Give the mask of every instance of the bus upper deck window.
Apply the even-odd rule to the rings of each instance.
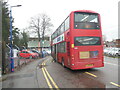
[[[77,29],[100,29],[98,14],[92,13],[88,13],[76,12],[74,15],[75,20],[74,21],[74,28]]]

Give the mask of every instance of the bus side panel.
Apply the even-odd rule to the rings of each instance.
[[[58,62],[61,63],[62,63],[62,60],[64,60],[64,63],[67,68],[68,66],[68,58],[66,53],[58,53],[58,57],[57,55],[58,59]]]

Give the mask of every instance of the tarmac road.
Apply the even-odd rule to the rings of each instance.
[[[58,63],[52,61],[52,58],[49,56],[43,59],[37,60],[33,62],[32,62],[21,69],[21,70],[14,73],[8,75],[8,79],[4,81],[2,85],[4,89],[5,88],[57,88],[58,90],[62,88],[116,88],[116,90],[119,86],[120,88],[120,84],[118,82],[118,67],[119,67],[118,63],[118,59],[115,58],[105,57],[105,67],[99,68],[90,69],[82,70],[76,70],[74,71],[67,68],[62,67],[62,65]]]
[[[46,66],[45,66],[47,70],[56,83],[58,84],[59,88],[116,88],[120,87],[120,85],[118,83],[118,59],[113,58],[105,57],[105,67],[99,68],[90,69],[82,70],[78,70],[74,71],[67,68],[62,67],[61,64],[60,64],[53,62],[49,62],[51,61],[46,62]]]

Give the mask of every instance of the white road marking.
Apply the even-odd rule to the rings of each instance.
[[[117,64],[107,62],[103,62],[106,64],[117,66],[119,65]]]

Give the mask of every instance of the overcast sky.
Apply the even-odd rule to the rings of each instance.
[[[21,4],[23,6],[18,8],[13,8],[12,10],[12,14],[15,19],[14,24],[17,27],[22,30],[24,28],[28,27],[29,25],[30,18],[35,16],[41,13],[46,13],[51,19],[54,26],[53,28],[53,32],[59,26],[70,13],[71,11],[80,10],[84,10],[82,9],[88,10],[92,10],[97,12],[101,14],[101,19],[103,35],[105,35],[108,41],[109,40],[110,40],[118,38],[118,1],[120,1],[120,0],[8,0],[10,6]]]

